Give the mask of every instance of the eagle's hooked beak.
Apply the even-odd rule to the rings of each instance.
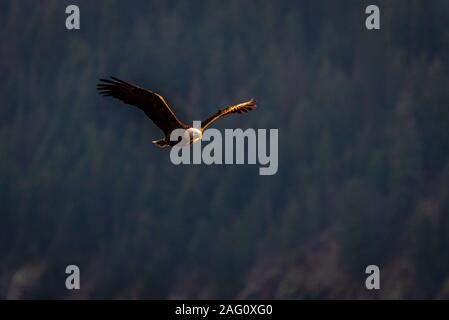
[[[190,128],[186,130],[187,139],[186,140],[191,144],[192,144],[201,140],[202,138],[202,131],[198,129],[194,128]]]

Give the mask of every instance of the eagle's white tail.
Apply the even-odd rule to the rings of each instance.
[[[158,140],[152,141],[152,143],[160,147],[161,148],[169,147],[170,146],[168,142],[164,139],[162,139]]]

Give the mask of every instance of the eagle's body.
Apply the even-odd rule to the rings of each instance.
[[[245,113],[256,107],[256,102],[254,99],[235,105],[226,108],[218,112],[201,123],[201,128],[195,128],[184,123],[179,120],[161,95],[113,77],[110,78],[113,80],[104,79],[100,79],[101,82],[96,86],[99,93],[105,96],[111,96],[120,100],[127,104],[135,106],[142,110],[164,133],[165,138],[158,140],[152,142],[162,148],[176,145],[181,140],[175,141],[170,141],[170,135],[174,129],[185,129],[184,136],[188,143],[194,143],[202,139],[202,135],[205,129],[213,122],[223,116],[234,113]]]

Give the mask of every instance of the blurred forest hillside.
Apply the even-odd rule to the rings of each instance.
[[[143,1],[117,1],[3,0],[0,5],[0,272],[0,299],[47,298],[321,298],[390,298],[449,298],[449,0],[374,1],[381,8],[381,31],[368,31],[365,27],[365,8],[373,1]],[[94,89],[98,77],[116,76],[161,93],[183,121],[202,119],[224,106],[254,97],[259,107],[248,115],[229,117],[216,123],[218,128],[279,128],[279,172],[273,176],[258,176],[258,166],[173,166],[167,151],[155,148],[150,141],[161,137],[161,132],[136,109],[98,95]],[[81,9],[81,30],[68,32],[65,27],[65,6],[76,3]],[[81,269],[81,290],[69,291],[65,288],[65,266],[76,263]],[[381,268],[381,290],[365,290],[365,267],[373,263]]]

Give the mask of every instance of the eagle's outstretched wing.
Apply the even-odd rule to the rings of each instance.
[[[179,120],[170,108],[162,96],[156,93],[118,79],[114,77],[111,77],[112,80],[104,79],[100,79],[101,83],[97,84],[97,89],[99,93],[105,96],[111,96],[120,100],[127,104],[135,106],[142,110],[164,133],[167,137],[175,128],[186,128],[187,126]]]
[[[228,115],[234,113],[239,113],[239,114],[248,112],[256,107],[256,101],[255,99],[251,99],[251,100],[235,105],[226,108],[222,110],[220,110],[214,115],[202,122],[202,126],[201,130],[203,131],[213,122],[220,118],[220,117]]]

